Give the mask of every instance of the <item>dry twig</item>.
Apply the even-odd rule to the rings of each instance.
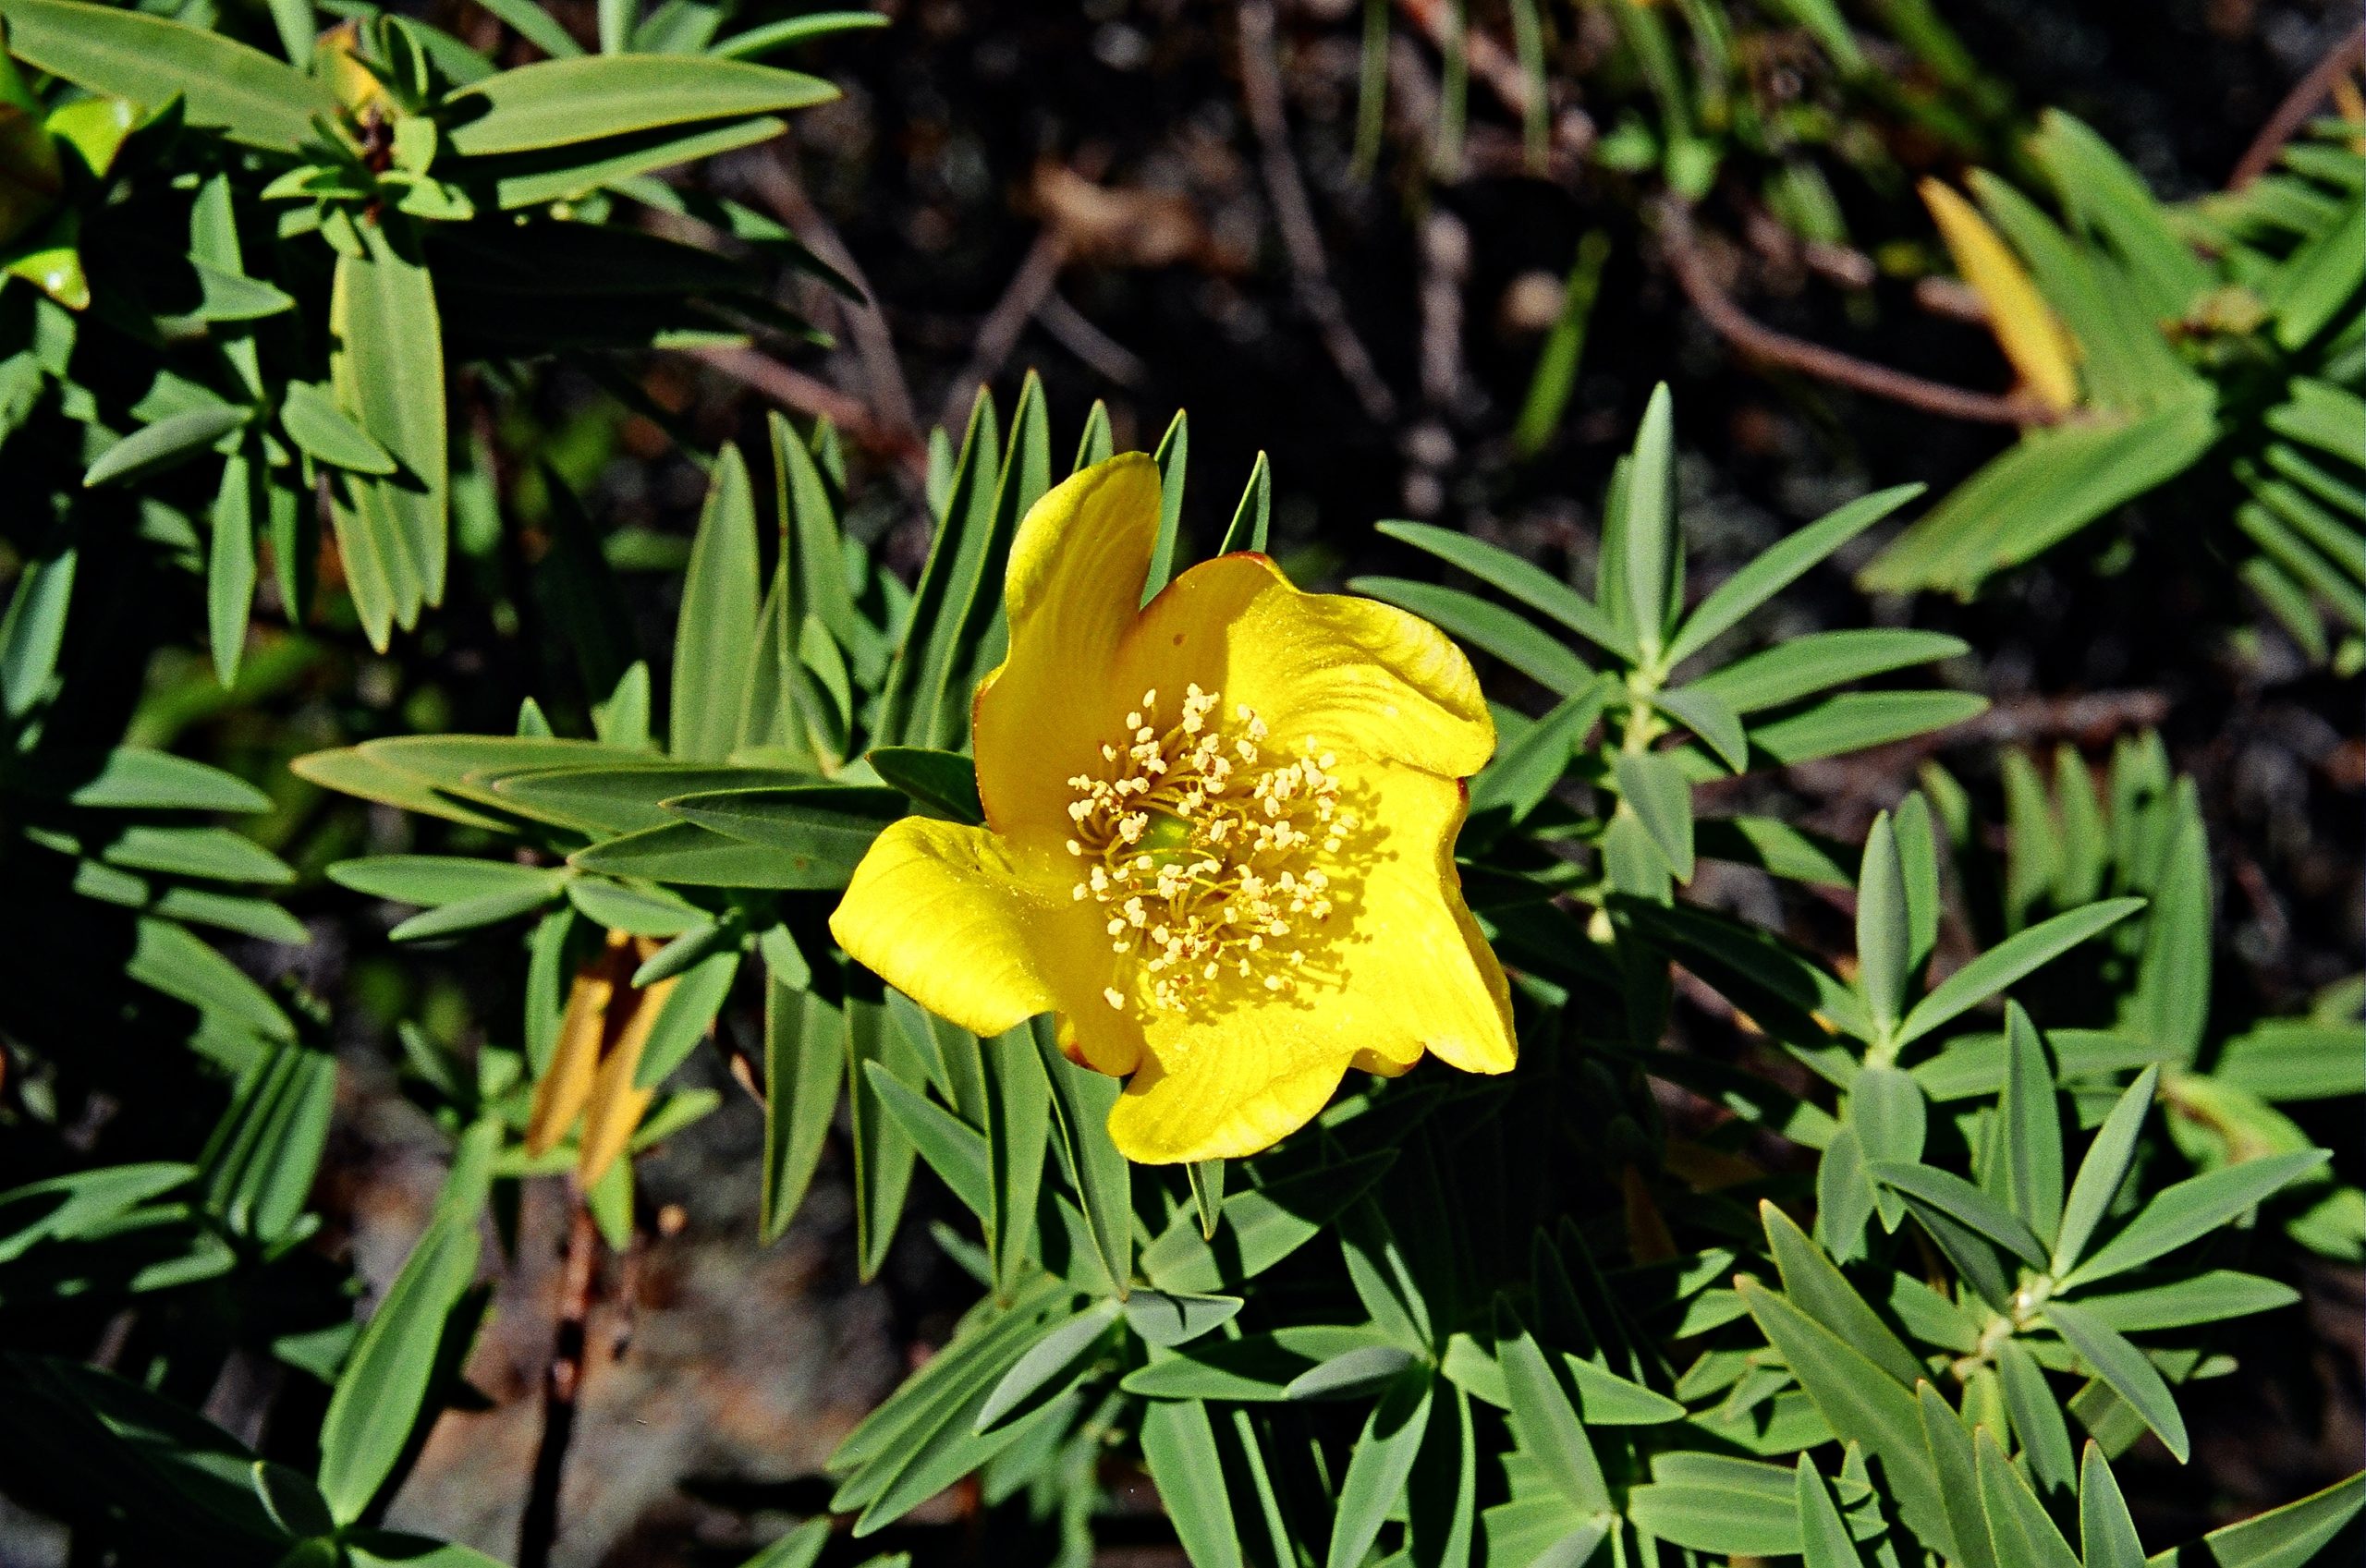
[[[1295,294],[1316,326],[1325,348],[1369,418],[1378,424],[1393,423],[1397,403],[1348,319],[1344,304],[1330,276],[1311,204],[1290,147],[1279,64],[1274,9],[1271,0],[1243,0],[1238,9],[1238,43],[1243,91],[1250,122],[1260,142],[1262,173],[1292,271]]]
[[[570,1191],[572,1213],[563,1268],[561,1304],[551,1357],[545,1368],[543,1423],[530,1489],[519,1528],[518,1568],[546,1568],[558,1528],[558,1505],[567,1448],[570,1444],[586,1364],[587,1327],[597,1278],[599,1232],[587,1205]]]
[[[911,427],[887,425],[865,401],[757,351],[746,348],[713,346],[686,350],[692,357],[786,407],[807,416],[828,419],[862,449],[891,460],[914,478],[925,478],[926,449]]]
[[[2053,422],[2059,416],[2033,402],[1971,391],[1896,371],[1780,332],[1750,317],[1725,290],[1714,275],[1695,235],[1689,208],[1672,196],[1662,202],[1659,230],[1663,249],[1680,287],[1713,329],[1744,356],[1945,417],[1971,421],[2022,426]]]
[[[2348,31],[2288,92],[2238,161],[2227,182],[2228,189],[2239,191],[2266,172],[2333,89],[2336,80],[2346,72],[2366,62],[2366,23]]]

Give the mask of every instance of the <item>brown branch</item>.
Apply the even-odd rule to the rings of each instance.
[[[916,408],[876,293],[853,254],[794,174],[793,152],[785,142],[776,158],[752,160],[748,176],[760,196],[813,253],[858,287],[863,297],[860,304],[836,297],[880,425],[908,433],[919,441]]]
[[[1261,169],[1292,272],[1294,290],[1301,307],[1312,320],[1327,352],[1366,413],[1375,423],[1390,424],[1396,417],[1396,401],[1348,321],[1343,302],[1330,276],[1311,204],[1291,151],[1279,65],[1274,9],[1272,0],[1242,0],[1238,9],[1238,48],[1244,101],[1261,148]]]
[[[1737,304],[1714,276],[1692,227],[1689,211],[1681,201],[1671,197],[1661,203],[1660,238],[1672,270],[1686,296],[1710,326],[1745,357],[1939,415],[1970,421],[2021,426],[2052,422],[2059,416],[2033,402],[1977,392],[1912,375],[1784,334],[1752,318]]]
[[[1052,294],[1069,252],[1066,240],[1055,225],[1043,227],[998,301],[979,325],[970,363],[950,387],[939,423],[950,431],[964,428],[977,393],[993,379],[1009,359],[1026,327]]]
[[[519,1525],[518,1568],[546,1568],[557,1535],[559,1499],[567,1448],[570,1444],[585,1368],[588,1322],[597,1277],[599,1234],[586,1203],[570,1190],[571,1222],[563,1267],[560,1309],[551,1357],[545,1370],[543,1422],[529,1493]]]
[[[1485,82],[1509,113],[1523,119],[1532,109],[1530,79],[1514,55],[1490,35],[1466,24],[1461,40],[1465,62],[1470,74]],[[1396,8],[1413,21],[1441,52],[1450,49],[1456,23],[1449,0],[1396,0]]]
[[[2366,61],[2366,23],[2349,31],[2294,85],[2238,162],[2226,184],[2230,190],[2239,191],[2266,172],[2331,91],[2342,74]]]
[[[711,346],[685,350],[689,356],[789,409],[807,416],[828,419],[861,448],[891,461],[916,479],[926,477],[926,449],[910,426],[892,426],[882,419],[865,401],[750,348]]]
[[[1055,290],[1046,295],[1036,313],[1036,322],[1071,354],[1113,384],[1131,388],[1146,384],[1151,378],[1150,369],[1138,356],[1104,333]]]

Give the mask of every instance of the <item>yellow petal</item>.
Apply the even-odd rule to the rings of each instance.
[[[1974,207],[1951,188],[1933,178],[1924,178],[1918,188],[1962,277],[1985,304],[1997,343],[2032,395],[2045,407],[2059,410],[2075,407],[2079,399],[2078,347],[2011,249]]]
[[[1115,736],[1117,720],[1142,694],[1108,684],[1121,639],[1136,620],[1159,521],[1159,476],[1153,459],[1134,452],[1085,469],[1046,493],[1023,519],[1012,544],[1005,592],[1011,643],[1004,663],[980,685],[972,713],[980,789],[989,821],[999,831],[1024,838],[1058,833],[1070,796],[1067,779],[1101,765],[1097,747]]]
[[[1115,971],[1099,906],[1071,897],[1074,876],[1045,852],[1019,852],[988,830],[909,816],[885,829],[860,862],[830,923],[833,935],[848,954],[933,1012],[982,1037],[998,1034],[1040,1013],[1065,1014],[1063,1039],[1098,1070],[1117,1075],[1132,1071],[1139,1056],[1139,1032],[1101,998]]]
[[[1507,984],[1461,900],[1449,849],[1465,810],[1460,784],[1411,770],[1383,768],[1359,779],[1381,829],[1355,871],[1339,880],[1341,918],[1348,922],[1290,991],[1270,1000],[1229,1002],[1186,1015],[1155,1015],[1145,1027],[1144,1061],[1109,1117],[1116,1146],[1138,1162],[1169,1162],[1251,1154],[1302,1126],[1319,1112],[1350,1065],[1392,1076],[1414,1064],[1426,1050],[1465,1071],[1506,1072],[1515,1061]]]
[[[552,1059],[536,1085],[526,1137],[529,1154],[539,1157],[561,1142],[578,1119],[590,1094],[606,1032],[607,1014],[617,985],[625,978],[628,939],[623,932],[611,932],[606,950],[577,974],[571,985]]]
[[[1238,552],[1200,565],[1180,575],[1151,605],[1127,642],[1119,687],[1177,691],[1191,681],[1221,694],[1226,713],[1245,703],[1268,724],[1276,742],[1294,748],[1307,735],[1338,757],[1396,762],[1445,778],[1466,777],[1482,767],[1494,748],[1494,723],[1469,661],[1444,633],[1417,616],[1371,600],[1300,592],[1263,555]]]

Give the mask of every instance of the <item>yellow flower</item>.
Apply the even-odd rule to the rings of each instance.
[[[1315,1116],[1351,1066],[1394,1076],[1430,1051],[1468,1072],[1504,1073],[1515,1063],[1506,981],[1461,898],[1451,847],[1467,808],[1463,780],[1492,754],[1494,728],[1467,659],[1440,631],[1416,617],[1366,600],[1299,593],[1262,554],[1235,553],[1192,568],[1140,607],[1159,514],[1159,477],[1150,459],[1131,453],[1086,469],[1045,495],[1019,527],[1007,572],[1008,656],[975,695],[974,746],[985,827],[907,817],[881,835],[857,869],[831,928],[847,953],[934,1012],[982,1036],[1055,1012],[1070,1059],[1128,1081],[1108,1121],[1117,1149],[1140,1162],[1242,1156],[1265,1148]]]

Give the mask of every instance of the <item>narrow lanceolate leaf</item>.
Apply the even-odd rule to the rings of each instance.
[[[2079,1491],[2082,1558],[2085,1568],[2142,1568],[2145,1558],[2132,1517],[2100,1445],[2091,1440],[2085,1446],[2080,1464]]]
[[[1884,1036],[1892,1030],[1902,1015],[1911,944],[1904,878],[1889,815],[1885,811],[1876,817],[1868,836],[1860,866],[1858,892],[1857,941],[1860,967],[1859,984],[1872,1016]]]
[[[2007,1075],[2000,1110],[2009,1197],[2014,1214],[2043,1243],[2051,1247],[2057,1236],[2064,1198],[2062,1134],[2053,1071],[2035,1027],[2018,1003],[2008,1003],[2006,1016]]]
[[[2140,1266],[2210,1234],[2238,1218],[2276,1191],[2330,1161],[2330,1150],[2315,1149],[2303,1152],[2262,1156],[2183,1180],[2161,1191],[2114,1237],[2078,1264],[2061,1282],[2064,1289],[2085,1285]]]
[[[217,678],[226,688],[236,683],[250,620],[256,578],[255,532],[258,517],[268,505],[264,480],[243,449],[226,459],[216,496],[208,515],[210,532],[206,582],[209,644]]]
[[[1675,536],[1672,397],[1665,384],[1655,387],[1638,430],[1624,492],[1623,527],[1618,532],[1624,558],[1621,570],[1626,601],[1635,630],[1637,646],[1648,656],[1659,652],[1673,595],[1671,579],[1680,544]]]
[[[719,457],[691,552],[677,627],[669,722],[669,749],[674,757],[693,760],[721,760],[733,748],[753,667],[761,593],[755,506],[748,471],[736,445],[726,445]]]
[[[1790,1218],[1769,1201],[1761,1201],[1761,1218],[1789,1305],[1859,1353],[1903,1388],[1909,1388],[1927,1372],[1910,1349],[1864,1299],[1837,1267]]]
[[[2036,1478],[2051,1491],[2068,1493],[2076,1486],[2076,1465],[2065,1416],[2038,1361],[2021,1340],[2008,1337],[1998,1344],[1996,1357],[1998,1379],[2016,1440]]]
[[[1165,588],[1174,574],[1178,541],[1183,488],[1188,463],[1189,435],[1186,413],[1177,410],[1153,455],[1161,475],[1161,516],[1142,598],[1144,605]]]
[[[1272,497],[1271,468],[1266,454],[1262,451],[1257,456],[1244,493],[1219,547],[1220,554],[1242,551],[1265,552],[1269,537]]]
[[[1910,1041],[2006,990],[2023,977],[2143,906],[2142,898],[2116,898],[2067,912],[2010,938],[1974,960],[1933,989],[1909,1013],[1897,1032],[1900,1044]]]
[[[1858,1441],[1883,1460],[1896,1507],[1908,1527],[1943,1551],[1952,1553],[1955,1540],[1913,1395],[1848,1343],[1802,1314],[1786,1298],[1744,1277],[1736,1282],[1747,1308],[1820,1412],[1842,1438]]]
[[[2144,1355],[2123,1336],[2072,1304],[2057,1300],[2047,1304],[2046,1319],[2079,1355],[2080,1359],[2142,1418],[2181,1465],[2189,1458],[2189,1444],[2184,1422],[2166,1383]]]
[[[330,304],[331,382],[339,408],[395,462],[395,471],[383,475],[339,473],[331,478],[332,519],[358,611],[375,648],[385,648],[391,625],[412,626],[422,605],[441,603],[445,575],[449,480],[442,339],[434,286],[427,268],[396,245],[385,227],[362,225],[363,250],[337,260]]]
[[[1581,1514],[1604,1513],[1611,1508],[1610,1494],[1598,1458],[1569,1396],[1530,1332],[1500,1302],[1496,1312],[1496,1347],[1521,1453],[1538,1464],[1569,1506]]]
[[[2355,1475],[2298,1501],[2205,1535],[2198,1557],[2212,1568],[2308,1568],[2323,1561],[2318,1554],[2366,1507],[2366,1475]],[[2181,1564],[2186,1557],[2181,1552],[2175,1560]]]
[[[986,1231],[998,1295],[1008,1299],[1029,1262],[1044,1158],[1050,1132],[1051,1093],[1031,1026],[1023,1023],[987,1042],[987,1129],[992,1183]]]
[[[1679,881],[1689,881],[1695,865],[1690,786],[1675,760],[1665,753],[1619,751],[1614,755],[1614,770],[1623,805],[1630,808]]]
[[[1784,539],[1732,575],[1701,600],[1670,645],[1665,657],[1670,667],[1679,664],[1863,530],[1922,492],[1923,485],[1893,487],[1855,500]]]
[[[223,403],[174,414],[145,426],[109,447],[88,468],[81,481],[86,488],[140,480],[196,457],[244,425],[250,416],[249,409]]]
[[[1990,1540],[2001,1563],[2019,1568],[2082,1568],[2029,1483],[2006,1454],[1995,1434],[1983,1425],[1975,1436],[1976,1466],[1980,1502]]]
[[[1342,1479],[1325,1568],[1360,1568],[1388,1516],[1399,1506],[1430,1419],[1434,1381],[1428,1368],[1417,1368],[1400,1377],[1376,1404],[1354,1447]]]
[[[2124,1181],[2134,1157],[2138,1137],[2157,1089],[2161,1070],[2157,1065],[2147,1067],[2121,1097],[2092,1140],[2073,1180],[2047,1270],[2060,1280],[2080,1258]]]
[[[1862,1568],[1862,1563],[1828,1488],[1811,1459],[1803,1453],[1797,1461],[1797,1492],[1805,1568]]]
[[[1927,1205],[2010,1251],[2035,1269],[2043,1269],[2047,1254],[2036,1236],[2019,1218],[1969,1182],[1948,1172],[1928,1165],[1884,1161],[1872,1165],[1873,1177],[1905,1193],[1920,1205]]]
[[[1003,1375],[971,1420],[972,1430],[983,1433],[1034,1413],[1067,1389],[1092,1364],[1108,1331],[1120,1315],[1119,1304],[1111,1299],[1095,1302],[1067,1321],[1052,1328]]]
[[[1140,1436],[1145,1465],[1192,1568],[1241,1568],[1240,1533],[1227,1492],[1223,1462],[1210,1421],[1208,1405],[1198,1401],[1153,1401],[1144,1407]]]
[[[833,86],[817,79],[746,62],[672,55],[607,55],[537,62],[495,75],[455,95],[451,102],[459,115],[445,134],[451,150],[467,157],[521,152],[704,121],[731,119],[825,103],[839,95]]]
[[[1034,1037],[1052,1089],[1053,1134],[1064,1173],[1087,1222],[1098,1264],[1113,1295],[1126,1298],[1132,1271],[1131,1164],[1117,1151],[1106,1129],[1106,1119],[1123,1088],[1117,1080],[1070,1063],[1058,1051],[1055,1027],[1046,1018],[1034,1021]]]
[[[1638,656],[1636,645],[1600,607],[1542,568],[1501,548],[1459,532],[1430,525],[1394,521],[1378,524],[1379,532],[1422,549],[1555,620],[1601,648],[1632,662]]]
[[[432,1222],[357,1341],[333,1394],[322,1427],[319,1485],[337,1521],[349,1524],[361,1514],[390,1474],[408,1442],[426,1397],[447,1319],[474,1276],[479,1249],[476,1210],[471,1207]]]
[[[335,116],[338,107],[322,81],[218,32],[121,7],[67,0],[8,0],[0,11],[6,20],[8,51],[18,58],[96,93],[125,99],[153,111],[178,97],[192,128],[218,128],[233,141],[267,150],[291,152],[312,133],[313,115]]]

